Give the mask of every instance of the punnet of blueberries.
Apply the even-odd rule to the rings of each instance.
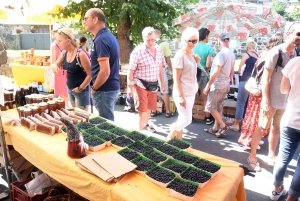
[[[140,157],[140,154],[135,151],[128,148],[124,148],[126,149],[123,149],[117,152],[119,153],[119,154],[125,158],[130,161],[139,157]]]
[[[175,178],[174,180],[167,185],[167,188],[173,189],[175,191],[179,193],[189,197],[193,197],[196,193],[198,189],[198,185],[193,183],[179,178]]]
[[[106,122],[104,123],[103,123],[99,125],[97,125],[97,128],[99,128],[103,130],[110,130],[117,127],[117,126],[114,125]]]
[[[110,141],[118,137],[118,136],[115,135],[111,133],[107,132],[103,132],[97,135],[99,138],[106,140],[104,141]]]
[[[212,173],[212,174],[216,172],[220,169],[220,166],[213,163],[209,161],[202,159],[200,159],[200,160],[194,163],[193,165],[196,167],[206,171]]]
[[[171,159],[167,160],[169,161],[164,162],[161,166],[168,169],[180,174],[181,173],[185,171],[189,167],[188,165],[184,165],[184,164],[178,161]]]
[[[196,156],[188,153],[184,151],[182,151],[180,152],[172,157],[175,157],[173,158],[178,160],[184,162],[188,164],[192,164],[196,162],[196,161],[200,158]]]
[[[89,123],[96,125],[101,124],[105,122],[106,122],[106,120],[102,118],[98,117],[95,117],[91,119],[90,118]]]
[[[170,156],[173,156],[180,152],[181,151],[177,148],[173,146],[166,144],[163,145],[157,148],[158,150]]]
[[[100,145],[104,143],[104,141],[98,138],[91,137],[91,138],[84,139],[84,142],[90,146],[93,147]]]
[[[97,130],[94,126],[93,128],[89,128],[89,129],[83,131],[90,135],[96,135],[94,136],[98,135],[103,132],[102,130],[98,129]]]
[[[148,152],[144,153],[144,156],[148,158],[156,163],[159,163],[164,161],[167,160],[167,155],[164,154],[157,151],[153,149],[154,150],[152,150]]]
[[[157,148],[163,145],[164,143],[165,142],[157,138],[150,136],[152,137],[149,137],[143,141],[146,143],[146,144],[152,147]]]
[[[175,138],[174,138],[167,142],[168,144],[172,145],[181,149],[186,149],[190,147],[191,145],[192,144],[186,141]]]
[[[94,127],[94,125],[90,123],[86,122],[82,122],[76,125],[77,126],[79,130],[84,130]]]
[[[158,165],[154,163],[154,162],[144,158],[145,157],[140,157],[138,158],[133,160],[132,163],[134,163],[136,166],[137,164],[137,166],[136,170],[143,171],[147,171],[155,167],[156,166]]]
[[[147,136],[137,131],[133,131],[128,134],[126,136],[135,141],[139,141],[138,140],[142,141],[146,139],[147,137]]]
[[[136,152],[143,153],[149,151],[153,148],[149,146],[144,143],[141,142],[141,141],[137,141],[127,147],[131,148],[133,150],[138,151]]]
[[[165,184],[168,183],[173,180],[176,176],[174,173],[164,168],[157,166],[156,168],[152,169],[145,173],[148,175],[148,176],[155,180]]]
[[[204,183],[208,181],[210,178],[211,180],[211,175],[205,172],[195,168],[189,167],[186,171],[181,174],[181,177],[184,179],[190,180],[194,182],[200,183]]]
[[[124,136],[119,136],[121,137],[116,138],[111,141],[112,143],[112,144],[116,145],[120,147],[125,147],[133,143],[134,142],[130,139]]]
[[[131,131],[124,130],[126,129],[115,128],[111,130],[110,131],[110,132],[119,136],[122,136],[127,134]]]

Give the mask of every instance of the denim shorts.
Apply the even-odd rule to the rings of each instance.
[[[81,93],[77,93],[73,92],[68,86],[68,97],[71,104],[74,104],[75,102],[75,106],[79,108],[85,108],[90,105],[90,88],[88,85]]]

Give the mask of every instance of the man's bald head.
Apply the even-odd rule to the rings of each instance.
[[[101,9],[97,8],[92,8],[87,11],[87,12],[90,16],[98,18],[99,21],[105,23],[106,21],[105,15],[103,11]]]

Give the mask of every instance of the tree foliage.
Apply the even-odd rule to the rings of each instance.
[[[300,0],[299,0],[295,2],[295,1],[288,3],[278,0],[272,2],[272,10],[273,10],[279,14],[283,16],[284,16],[287,21],[292,21],[299,20],[300,18]]]
[[[143,29],[148,26],[151,26],[155,28],[160,28],[165,37],[174,38],[179,35],[178,29],[172,25],[172,20],[188,11],[185,4],[194,3],[198,0],[143,0],[98,0],[94,2],[90,0],[83,0],[78,4],[70,0],[68,4],[60,13],[60,16],[69,16],[75,13],[81,13],[82,19],[86,11],[91,8],[96,7],[102,9],[106,16],[107,21],[106,25],[118,39],[121,47],[121,54],[127,54],[126,58],[121,56],[121,62],[128,62],[129,56],[134,44],[138,44],[142,41],[142,37],[141,33]],[[80,29],[83,33],[84,29],[81,22],[73,24],[73,27]],[[125,45],[129,46],[128,51],[124,52],[126,49]]]

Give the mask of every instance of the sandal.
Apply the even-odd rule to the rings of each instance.
[[[153,117],[154,117],[161,114],[162,113],[156,110],[155,111],[151,111],[151,112],[150,116]]]
[[[215,135],[218,131],[219,130],[215,130],[212,128],[207,128],[209,129],[204,129],[204,131],[210,134],[211,134]]]
[[[250,161],[249,157],[248,156],[247,160],[249,167],[253,170],[257,172],[260,172],[261,171],[261,167],[260,167],[258,162],[257,161],[253,162],[255,161]]]
[[[151,131],[149,132],[156,133],[156,131],[153,127],[148,124],[144,126],[144,130]]]
[[[215,134],[217,138],[218,138],[226,134],[226,132],[230,129],[228,125],[224,125],[226,126],[224,128],[220,128],[218,132],[216,133]]]
[[[176,115],[172,112],[167,113],[166,111],[165,117],[168,118],[175,116]]]

